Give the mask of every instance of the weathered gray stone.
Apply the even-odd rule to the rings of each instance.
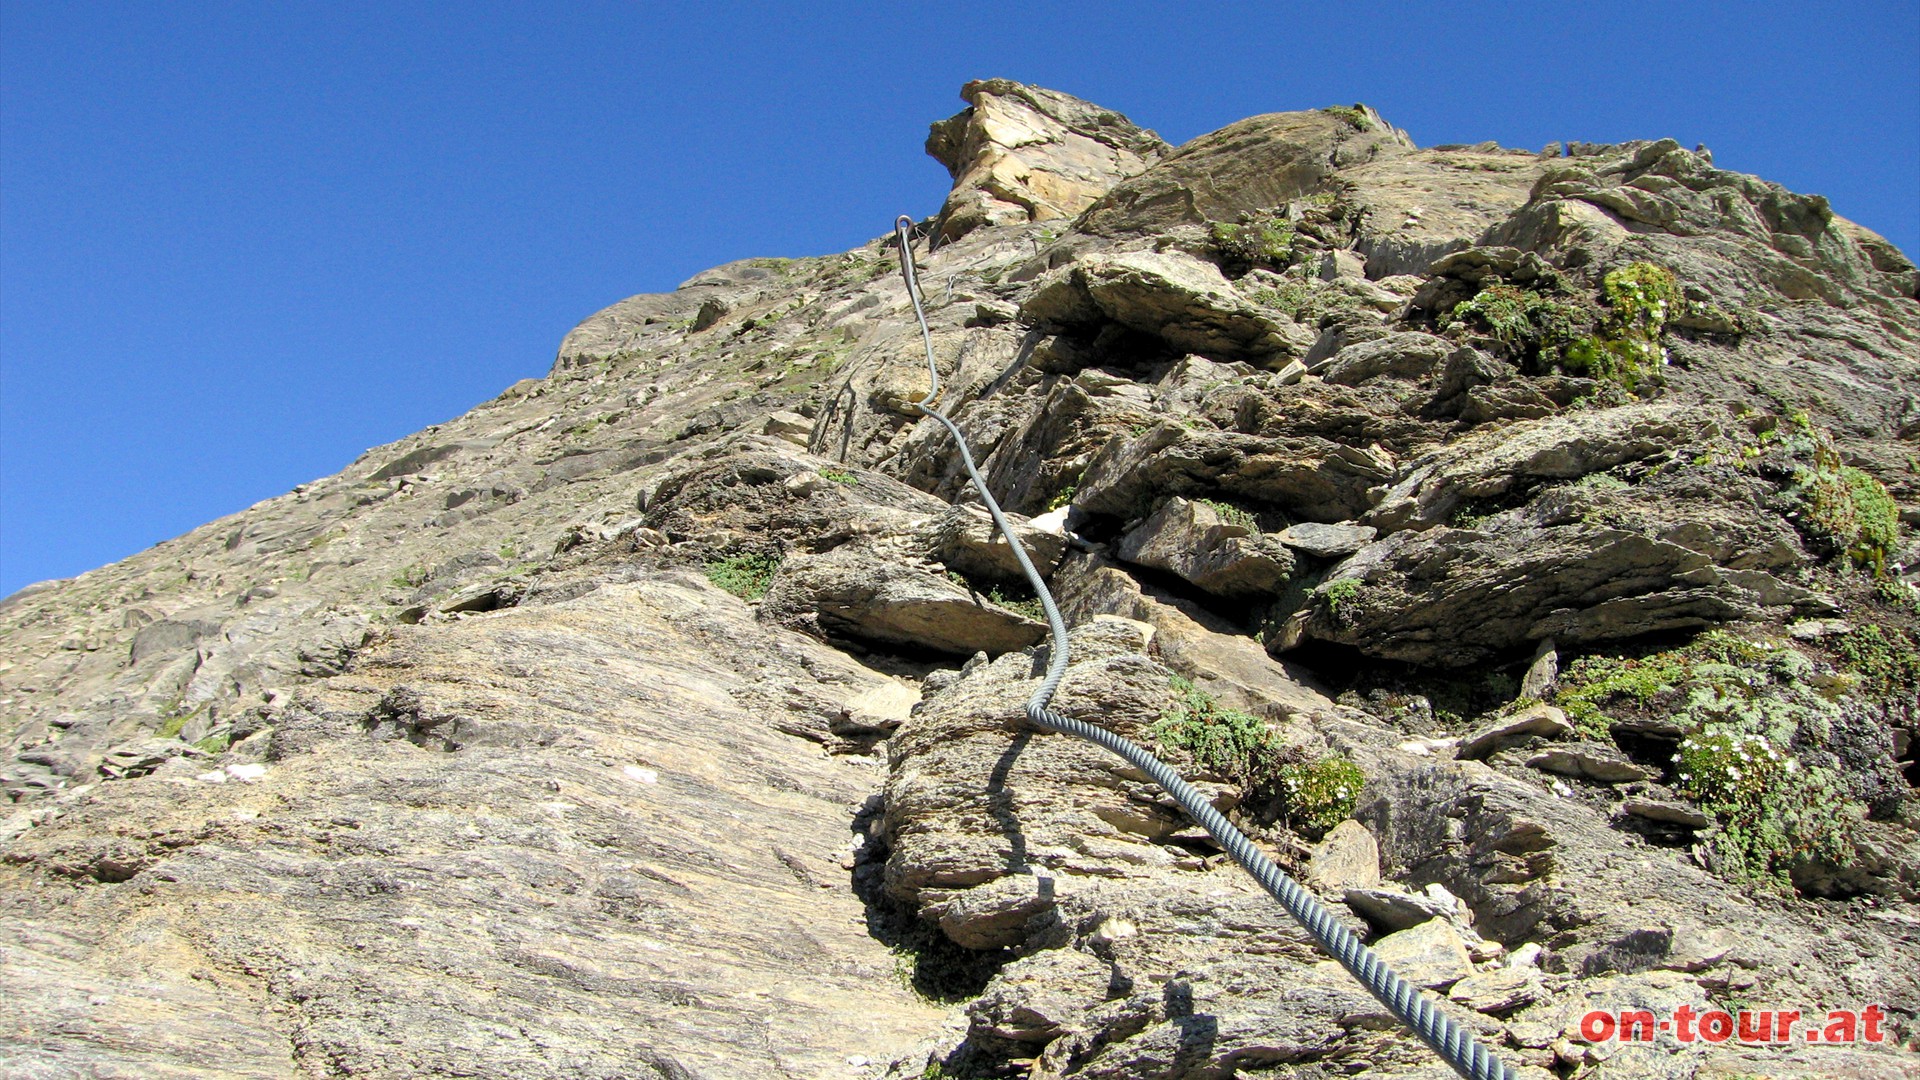
[[[1282,545],[1245,525],[1225,520],[1213,507],[1175,497],[1123,537],[1113,551],[1121,559],[1175,574],[1207,592],[1228,596],[1268,593],[1281,587],[1294,570],[1292,554]]]
[[[1377,530],[1369,526],[1301,522],[1289,526],[1276,536],[1286,546],[1316,557],[1325,558],[1340,558],[1356,553],[1376,536]]]
[[[1558,738],[1572,733],[1572,725],[1567,722],[1564,712],[1555,706],[1537,704],[1499,718],[1462,739],[1456,748],[1456,757],[1463,759],[1477,759],[1487,757],[1504,742],[1530,736]]]
[[[1007,540],[998,533],[984,509],[968,506],[951,508],[931,521],[923,532],[931,555],[945,565],[967,576],[1025,583],[1025,578]],[[1014,522],[1016,537],[1029,559],[1043,575],[1051,574],[1066,553],[1066,539],[1060,532],[1030,527],[1027,522],[1016,515],[1009,518]]]
[[[1098,235],[1127,235],[1159,231],[1182,223],[1233,222],[1242,214],[1284,205],[1313,191],[1333,170],[1411,150],[1411,140],[1366,109],[1367,130],[1327,111],[1279,113],[1249,118],[1184,144],[1141,175],[1119,184],[1087,211],[1080,226]]]
[[[1542,641],[1536,650],[1535,656],[1521,680],[1519,700],[1543,700],[1548,698],[1557,687],[1559,668],[1559,658],[1555,643],[1550,638]]]
[[[1422,333],[1396,333],[1381,339],[1355,344],[1309,367],[1328,383],[1353,385],[1384,376],[1399,378],[1419,378],[1429,375],[1457,346],[1444,339]]]
[[[1454,984],[1448,992],[1449,999],[1476,1011],[1497,1015],[1505,1015],[1548,997],[1548,992],[1537,969],[1522,966],[1500,968],[1490,971],[1472,973]]]
[[[1129,519],[1145,516],[1162,495],[1172,494],[1190,497],[1216,496],[1285,508],[1291,514],[1319,521],[1347,521],[1365,512],[1370,503],[1368,492],[1391,479],[1395,470],[1391,456],[1375,448],[1359,448],[1314,435],[1280,438],[1190,429],[1175,424],[1160,424],[1134,437],[1113,440],[1097,453],[1087,468],[1075,504],[1087,512]]]
[[[1294,323],[1241,297],[1213,265],[1179,255],[1130,251],[1122,254],[1086,256],[1040,282],[1022,305],[1020,318],[1045,330],[1089,330],[1108,322],[1159,338],[1172,349],[1199,354],[1218,361],[1246,360],[1258,363],[1282,363],[1303,351],[1312,337]]]
[[[1306,875],[1309,884],[1331,892],[1342,893],[1350,889],[1366,889],[1380,884],[1379,847],[1366,828],[1356,821],[1347,818],[1336,826],[1314,847]]]
[[[1622,801],[1621,810],[1630,815],[1652,821],[1679,825],[1694,829],[1701,829],[1710,825],[1710,818],[1696,807],[1681,802],[1634,797]]]
[[[1369,887],[1349,887],[1343,891],[1343,900],[1354,912],[1392,934],[1415,927],[1434,919],[1450,920],[1461,915],[1461,908],[1457,900],[1449,896],[1443,898],[1423,893],[1411,893],[1393,886],[1373,886]]]
[[[1610,784],[1650,779],[1654,772],[1632,761],[1616,749],[1595,744],[1577,743],[1550,747],[1529,756],[1526,761],[1527,766],[1545,771]]]
[[[774,715],[834,709],[846,691],[887,681],[809,639],[756,625],[747,609],[685,571],[553,603],[399,632],[326,686],[308,689],[295,707],[356,717],[398,685],[475,739],[453,754],[366,736],[357,718],[313,751],[282,756],[253,783],[131,778],[67,796],[59,815],[8,842],[7,894],[96,881],[94,931],[81,943],[72,914],[8,909],[5,1058],[18,1067],[66,1072],[77,1059],[127,1075],[290,1075],[287,1022],[299,1025],[301,1045],[341,1070],[531,1077],[555,1075],[748,1075],[793,1068],[824,1076],[856,1053],[883,1061],[934,1025],[940,1013],[897,983],[887,947],[866,934],[862,903],[835,864],[847,841],[845,805],[862,797],[861,776],[772,727]],[[83,1047],[55,1024],[123,1033]],[[680,1014],[695,997],[712,1026],[682,1027]],[[806,994],[788,994],[787,964],[806,969]],[[261,980],[243,992],[214,971]],[[754,899],[752,918],[734,919],[743,895]],[[688,829],[705,815],[723,828]]]
[[[1265,648],[1201,606],[1145,585],[1100,556],[1071,555],[1054,581],[1056,598],[1070,625],[1105,617],[1131,618],[1152,627],[1152,653],[1226,705],[1289,722],[1285,733],[1288,744],[1317,752],[1324,743],[1308,724],[1292,722],[1334,711],[1334,703],[1302,670],[1270,655]]]
[[[149,774],[173,759],[184,757],[196,760],[204,760],[209,756],[191,744],[175,739],[147,739],[136,743],[117,747],[107,752],[99,766],[100,774],[111,780],[129,779]]]
[[[1472,974],[1473,967],[1460,934],[1448,920],[1434,917],[1413,927],[1389,935],[1373,943],[1376,954],[1412,985],[1430,989],[1443,990]]]
[[[785,440],[801,447],[808,445],[813,429],[813,421],[800,414],[784,410],[769,414],[761,428],[762,434]]]
[[[1316,605],[1306,630],[1312,635],[1356,646],[1371,655],[1426,664],[1460,667],[1547,637],[1575,645],[1606,642],[1667,630],[1702,628],[1762,613],[1762,597],[1715,568],[1707,557],[1688,548],[1605,527],[1566,525],[1544,528],[1438,529],[1393,534],[1343,562],[1319,592],[1324,601],[1337,582],[1355,582],[1346,595]]]
[[[1045,625],[980,598],[944,577],[848,545],[818,557],[789,557],[769,587],[762,610],[766,617],[780,624],[879,643],[968,655],[980,650],[995,654],[1027,647],[1045,635]]]

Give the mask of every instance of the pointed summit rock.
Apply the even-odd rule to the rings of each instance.
[[[1002,79],[969,81],[960,93],[971,107],[931,126],[926,151],[947,167],[955,182],[939,216],[941,240],[954,240],[979,227],[1074,217],[1119,182],[1148,168],[1168,147],[1163,140],[1117,113],[1063,93]]]

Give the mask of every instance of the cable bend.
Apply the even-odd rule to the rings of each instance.
[[[967,441],[955,422],[935,405],[942,389],[911,250],[912,218],[901,214],[894,223],[902,274],[921,334],[931,382],[930,393],[917,404],[922,413],[943,425],[954,439],[969,478],[1042,605],[1048,623],[1051,648],[1046,674],[1025,708],[1029,722],[1044,730],[1076,736],[1109,750],[1151,777],[1199,824],[1337,961],[1459,1074],[1469,1080],[1511,1080],[1509,1069],[1467,1030],[1440,1011],[1429,998],[1399,976],[1300,885],[1263,854],[1196,789],[1146,748],[1098,725],[1061,715],[1048,708],[1069,666],[1067,629],[1048,586],[1029,558],[974,461]]]

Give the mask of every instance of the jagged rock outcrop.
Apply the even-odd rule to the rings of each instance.
[[[836,256],[738,261],[592,315],[565,338],[549,374],[278,497],[109,567],[0,600],[0,791],[0,1057],[27,1075],[869,1077],[943,1075],[1195,1080],[1268,1070],[1427,1078],[1447,1074],[1146,780],[1096,748],[1029,729],[1022,713],[1051,648],[1008,545],[990,533],[945,429],[920,412],[930,384],[890,235]],[[1919,273],[1901,252],[1826,206],[1659,140],[1543,154],[1484,145],[1422,148],[1363,105],[1265,115],[1171,148],[1116,114],[1054,92],[991,79],[927,143],[956,179],[921,259],[944,401],[1061,604],[1074,656],[1054,706],[1158,747],[1266,848],[1526,1077],[1901,1076],[1920,1041],[1920,979],[1891,958],[1920,950],[1920,674]],[[1888,1045],[1595,1042],[1580,1029],[1587,1012],[1740,1006],[1885,1008]]]
[[[926,145],[927,152],[947,167],[955,182],[937,220],[937,236],[949,241],[981,227],[1073,218],[1120,180],[1141,172],[1167,150],[1166,144],[1154,133],[1137,127],[1119,114],[1059,92],[1002,79],[969,82],[960,92],[970,108],[932,127]]]

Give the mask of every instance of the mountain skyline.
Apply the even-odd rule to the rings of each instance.
[[[1900,4],[1850,8],[1856,33],[1804,37],[1763,9],[1618,7],[1616,24],[1584,30],[1382,5],[1254,18],[1204,4],[1171,24],[1142,4],[1085,16],[1063,5],[1032,5],[1013,35],[834,5],[726,8],[709,17],[595,7],[561,25],[498,6],[451,27],[416,9],[91,13],[11,2],[0,8],[0,168],[0,596],[37,580],[75,575],[336,470],[364,450],[450,418],[520,378],[543,376],[566,329],[599,307],[740,257],[816,255],[848,249],[884,232],[894,213],[932,214],[948,179],[919,149],[928,123],[953,111],[962,81],[1002,75],[1095,99],[1178,144],[1245,115],[1365,100],[1422,145],[1490,140],[1535,150],[1551,141],[1671,137],[1712,147],[1718,164],[1831,198],[1836,211],[1915,250],[1920,18]]]

